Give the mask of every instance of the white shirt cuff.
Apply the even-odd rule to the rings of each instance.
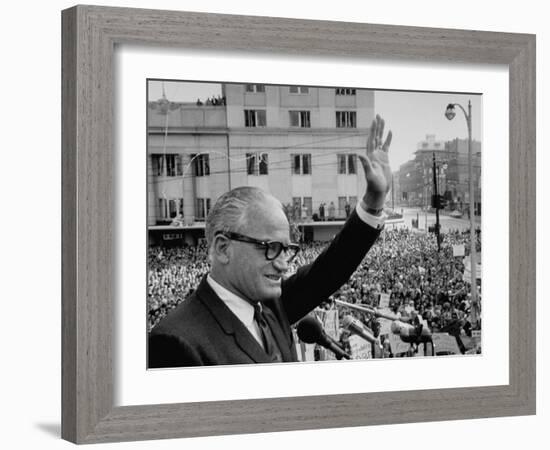
[[[384,226],[387,215],[383,213],[379,216],[375,216],[367,212],[361,207],[359,201],[356,206],[356,210],[357,214],[361,220],[373,228],[378,230],[382,230]]]

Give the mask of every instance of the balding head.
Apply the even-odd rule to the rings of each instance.
[[[242,186],[227,192],[218,199],[209,214],[206,220],[205,233],[209,249],[211,249],[216,233],[229,231],[238,232],[242,232],[251,223],[258,222],[262,223],[262,216],[267,212],[274,212],[278,210],[284,215],[281,203],[275,197],[256,187]]]
[[[274,257],[269,258],[267,242],[282,244],[286,249],[290,248],[289,224],[280,202],[272,196],[257,188],[244,187],[233,190],[223,195],[216,203],[207,220],[206,228],[211,266],[210,274],[215,281],[239,297],[251,303],[280,297],[282,278],[288,269],[289,255],[287,250],[281,251]],[[219,233],[234,233],[229,235]]]

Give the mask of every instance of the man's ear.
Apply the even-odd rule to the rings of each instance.
[[[213,249],[213,257],[219,262],[223,264],[228,264],[230,260],[231,252],[230,240],[223,236],[219,235],[214,238]]]

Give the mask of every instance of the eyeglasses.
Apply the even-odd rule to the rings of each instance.
[[[300,249],[299,245],[292,243],[287,246],[278,241],[264,241],[233,232],[223,232],[221,231],[216,233],[216,237],[220,235],[232,240],[248,243],[251,243],[263,247],[265,251],[265,255],[266,259],[271,261],[277,259],[282,252],[284,252],[286,256],[286,262],[289,263],[296,257]]]

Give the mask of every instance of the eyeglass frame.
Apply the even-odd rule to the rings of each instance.
[[[289,258],[285,261],[288,263],[292,262],[295,258],[301,249],[299,245],[295,243],[290,243],[289,245],[285,245],[279,241],[265,241],[254,238],[234,232],[228,231],[219,231],[215,233],[215,236],[223,236],[231,240],[248,243],[259,245],[264,247],[265,251],[265,256],[266,260],[271,261],[275,260],[279,257],[281,253],[286,252],[290,249],[290,250],[294,250],[294,254]],[[268,254],[270,248],[270,244],[280,244],[280,250],[274,257],[270,258]]]

